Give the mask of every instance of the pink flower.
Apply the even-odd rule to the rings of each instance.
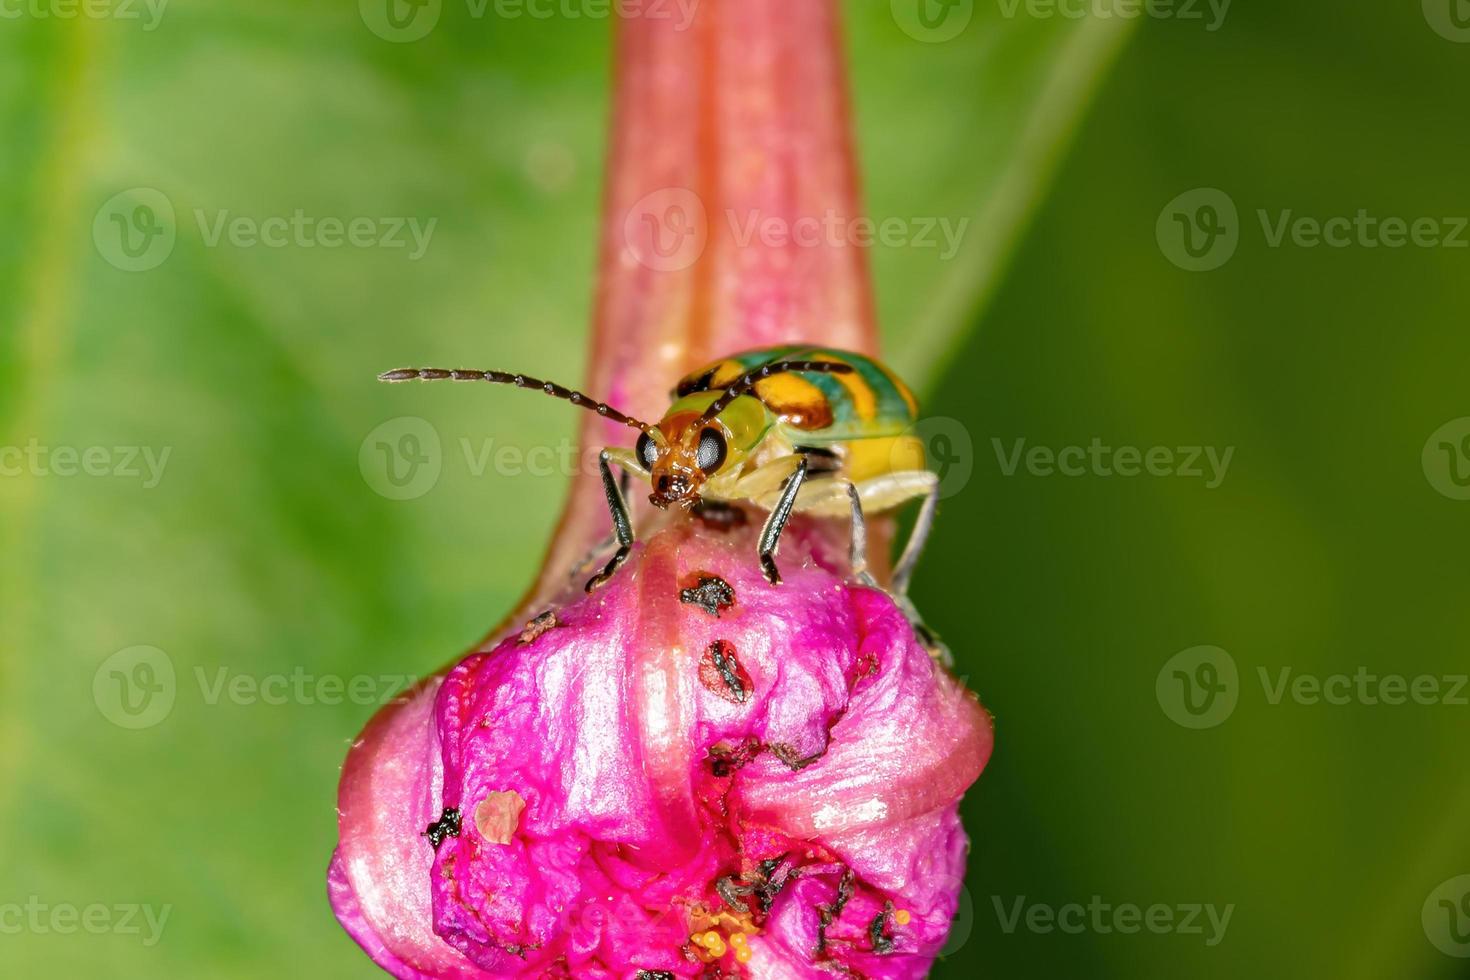
[[[885,592],[844,582],[845,557],[824,529],[802,522],[783,548],[784,585],[771,587],[758,574],[749,528],[722,533],[682,523],[662,531],[641,547],[607,587],[535,619],[489,652],[473,654],[365,734],[348,758],[341,795],[342,841],[331,868],[333,906],[350,933],[388,971],[401,978],[710,976],[907,978],[924,976],[946,937],[963,878],[967,842],[957,816],[957,802],[988,760],[993,732],[985,710],[918,644],[903,614]]]
[[[398,978],[570,977],[923,977],[945,938],[960,893],[967,842],[956,815],[959,798],[984,767],[993,745],[989,715],[918,643],[902,611],[886,593],[851,582],[844,524],[795,518],[781,540],[782,586],[768,586],[755,565],[755,523],[721,531],[680,514],[634,513],[641,543],[609,583],[589,596],[567,581],[574,565],[610,528],[598,479],[579,476],[537,582],[515,620],[463,660],[379,712],[351,747],[338,795],[340,840],[328,874],[332,907],[350,934],[379,965]],[[865,253],[855,242],[824,242],[817,248],[738,240],[730,216],[787,222],[859,215],[834,0],[721,0],[698,4],[692,24],[640,16],[619,23],[617,88],[593,350],[585,389],[640,417],[658,417],[672,380],[702,363],[750,347],[802,342],[877,353]],[[677,263],[649,262],[631,232],[677,214],[697,246]],[[588,413],[581,429],[585,446],[619,445],[627,431]],[[870,557],[881,580],[885,519],[870,523]]]

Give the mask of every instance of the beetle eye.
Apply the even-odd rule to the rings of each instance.
[[[725,461],[727,450],[725,439],[718,431],[712,428],[705,428],[701,433],[697,450],[696,461],[701,470],[707,473],[714,473]]]
[[[646,431],[639,437],[635,449],[636,454],[645,469],[652,469],[658,457],[658,448],[655,442]]]

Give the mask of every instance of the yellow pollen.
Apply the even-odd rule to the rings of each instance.
[[[747,946],[741,945],[736,949],[735,956],[736,960],[741,963],[747,963],[752,957],[752,952]]]
[[[747,946],[747,938],[745,933],[741,932],[737,932],[730,937],[730,942],[738,948]]]
[[[909,911],[905,910],[897,910],[894,915],[895,922],[900,926],[907,926],[910,922],[912,917]]]

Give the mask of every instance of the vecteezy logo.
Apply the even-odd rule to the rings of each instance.
[[[1214,188],[1198,188],[1179,195],[1168,203],[1160,213],[1156,223],[1156,239],[1162,253],[1175,265],[1189,271],[1209,271],[1224,265],[1233,255],[1239,243],[1240,229],[1237,210],[1232,199],[1222,191]]]
[[[1436,33],[1450,41],[1460,43],[1470,43],[1470,0],[1423,0],[1423,10],[1425,18],[1429,25]]]
[[[163,721],[171,712],[176,696],[176,678],[173,663],[165,652],[153,646],[134,646],[116,652],[103,661],[94,674],[93,687],[94,702],[103,716],[119,727],[136,730],[151,727]]]
[[[1240,688],[1237,667],[1232,657],[1219,647],[1205,645],[1189,648],[1171,657],[1160,670],[1156,679],[1156,697],[1164,713],[1176,723],[1186,728],[1201,729],[1215,727],[1228,719],[1236,707]]]
[[[1430,485],[1442,495],[1454,500],[1470,500],[1470,417],[1462,417],[1447,422],[1436,430],[1424,444],[1421,459],[1423,470]]]
[[[941,959],[956,955],[967,943],[973,934],[975,917],[973,897],[961,878],[945,874],[940,879],[946,881],[945,888],[951,895],[958,885],[958,900],[955,912],[951,920],[949,932],[937,954]]]
[[[917,440],[917,445],[902,438],[894,440],[890,456],[890,468],[894,472],[929,469],[939,477],[938,494],[941,499],[955,495],[967,485],[973,473],[975,460],[973,445],[968,429],[958,420],[947,417],[931,417],[918,420],[903,433]]]
[[[425,419],[407,416],[395,418],[383,423],[370,432],[360,445],[359,460],[360,472],[369,487],[383,497],[394,500],[404,500],[418,498],[429,492],[437,483],[442,469],[442,451],[440,437],[434,426]]]
[[[699,259],[707,245],[709,232],[706,210],[698,195],[686,188],[662,188],[640,198],[626,213],[623,224],[624,242],[629,252],[639,264],[657,271],[676,271],[687,269]]]
[[[1427,938],[1439,950],[1449,956],[1470,959],[1470,873],[1447,879],[1430,893],[1421,910],[1421,922]]]
[[[163,263],[170,256],[176,241],[176,225],[174,207],[164,194],[154,188],[138,187],[116,194],[102,205],[94,217],[93,238],[99,253],[108,263],[121,270],[129,272],[147,271]]]
[[[406,43],[422,39],[437,25],[442,9],[442,0],[359,0],[359,11],[364,24],[376,35],[385,40],[396,43]]]
[[[928,43],[941,43],[952,39],[965,30],[974,15],[974,0],[890,0],[891,13],[895,21],[905,33],[917,40]]]

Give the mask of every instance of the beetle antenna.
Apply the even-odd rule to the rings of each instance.
[[[783,360],[777,359],[765,363],[749,371],[732,382],[724,391],[704,412],[698,421],[701,425],[715,418],[737,398],[750,392],[758,382],[777,374],[796,372],[809,372],[839,374],[852,372],[854,368],[850,364],[833,361],[803,360]]]
[[[423,368],[401,368],[382,373],[377,377],[381,381],[392,383],[418,380],[423,381],[451,380],[456,381],[481,381],[537,390],[594,412],[601,416],[647,433],[653,432],[651,426],[587,395],[554,383],[519,374],[488,370],[484,371],[459,369]]]

